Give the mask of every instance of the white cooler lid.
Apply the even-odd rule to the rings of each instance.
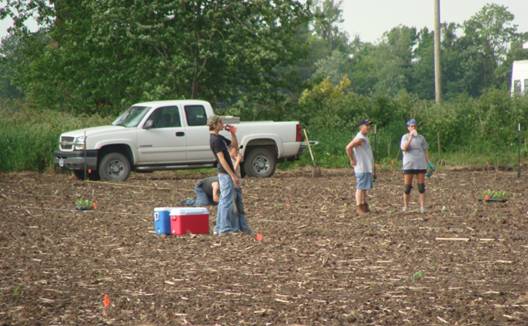
[[[170,215],[172,216],[193,215],[200,215],[207,214],[208,216],[209,212],[208,209],[204,207],[176,207],[172,209],[171,208]]]

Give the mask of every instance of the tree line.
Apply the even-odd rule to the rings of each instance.
[[[228,109],[251,118],[279,118],[299,116],[303,91],[309,90],[326,80],[337,86],[345,77],[349,82],[346,92],[375,97],[394,97],[403,92],[418,99],[434,99],[433,32],[427,28],[398,26],[386,32],[378,43],[364,42],[358,37],[352,38],[340,29],[343,16],[341,1],[329,0],[302,1],[298,0],[245,1],[231,0],[156,0],[148,1],[8,0],[0,10],[0,18],[10,17],[16,22],[0,46],[0,98],[22,98],[37,107],[87,113],[114,114],[133,102],[156,99],[195,98],[207,99],[221,109]],[[528,40],[528,33],[517,30],[512,13],[504,6],[489,3],[462,24],[446,23],[442,25],[442,58],[444,94],[448,100],[460,96],[479,97],[488,89],[508,90],[512,60],[528,59],[528,51],[523,51],[522,44]],[[38,30],[31,32],[24,24],[30,18],[37,22]]]

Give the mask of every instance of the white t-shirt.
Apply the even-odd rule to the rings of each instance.
[[[353,140],[361,139],[362,141],[361,145],[353,148],[354,156],[356,161],[356,165],[354,168],[355,173],[373,173],[374,161],[373,154],[368,138],[359,131]]]
[[[428,143],[422,135],[418,134],[413,137],[407,150],[408,151],[403,151],[403,147],[408,141],[409,133],[402,135],[401,143],[401,147],[403,152],[403,170],[427,170],[427,164],[425,156],[425,152],[428,148]]]

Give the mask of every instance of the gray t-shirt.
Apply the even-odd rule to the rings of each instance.
[[[408,142],[409,133],[402,135],[401,144],[401,148],[403,152],[403,170],[427,170],[427,164],[425,156],[425,152],[428,148],[428,144],[423,136],[419,134],[413,137],[407,151],[403,151],[404,145]]]
[[[374,159],[372,150],[368,138],[359,131],[353,140],[359,139],[363,140],[361,145],[353,148],[354,155],[356,160],[356,165],[354,168],[354,173],[373,173]]]
[[[210,201],[213,202],[213,188],[212,184],[215,182],[218,183],[218,177],[216,176],[211,176],[199,181],[196,186],[203,188],[202,189],[206,194]]]

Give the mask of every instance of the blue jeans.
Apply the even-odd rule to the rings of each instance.
[[[187,199],[182,203],[186,206],[200,207],[205,206],[214,205],[214,204],[209,198],[201,186],[201,184],[197,184],[194,189],[195,195],[196,193],[196,198],[194,199]]]
[[[219,235],[223,233],[234,232],[240,231],[240,227],[237,220],[233,219],[234,197],[235,190],[233,182],[231,178],[228,174],[220,173],[218,175],[220,190],[220,196],[217,210],[216,223],[214,228],[214,232]]]
[[[246,219],[242,196],[242,192],[241,188],[234,188],[234,204],[231,221],[233,226],[237,228],[241,231],[245,233],[252,233],[252,231],[248,224]]]

